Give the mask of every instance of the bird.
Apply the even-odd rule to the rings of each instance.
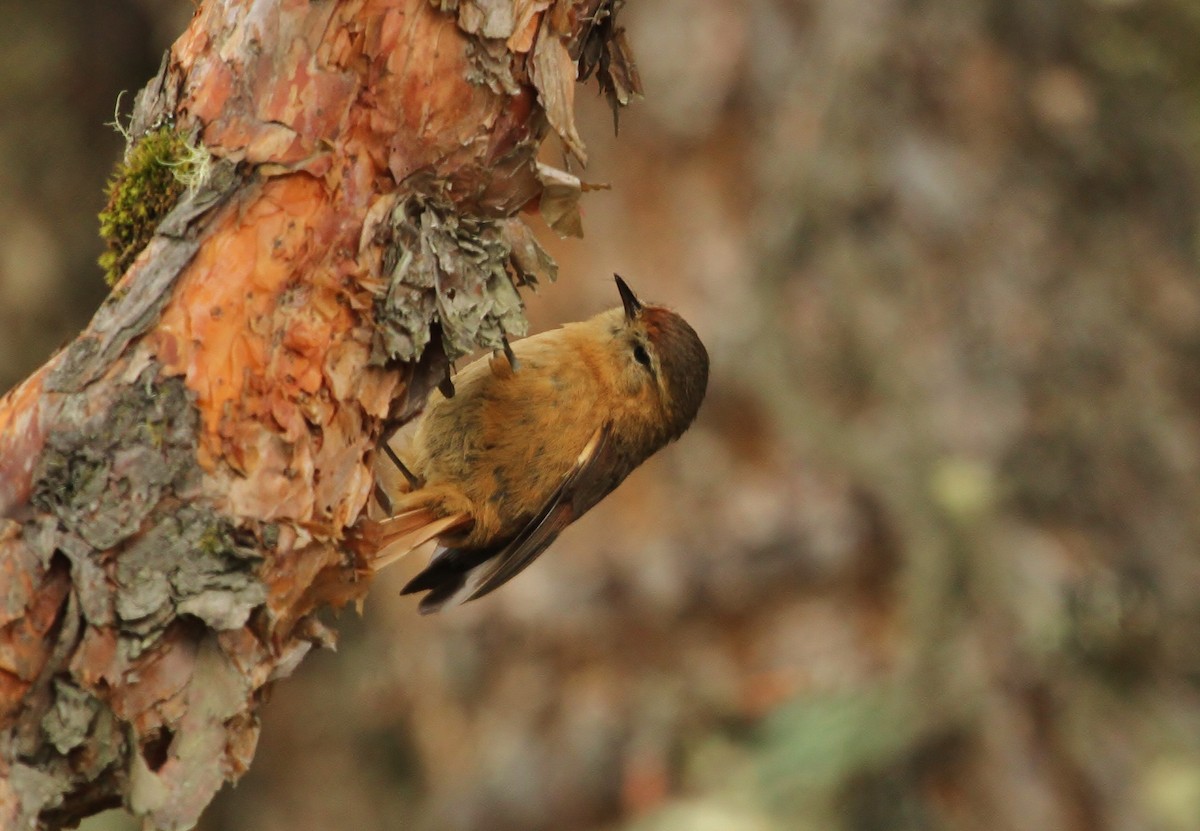
[[[621,304],[587,319],[524,338],[475,361],[454,376],[452,387],[432,392],[404,460],[384,441],[384,450],[410,484],[406,493],[379,498],[389,517],[365,521],[362,531],[372,569],[379,570],[433,539],[438,543],[429,563],[401,589],[401,594],[425,593],[417,607],[422,615],[485,596],[513,578],[545,551],[568,526],[606,497],[641,463],[685,432],[695,419],[708,387],[709,356],[697,333],[679,314],[663,306],[643,304],[619,275],[614,275]]]

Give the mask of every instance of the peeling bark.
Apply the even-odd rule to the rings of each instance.
[[[575,76],[594,72],[617,105],[637,91],[636,74],[613,15],[619,2],[568,0],[269,2],[208,0],[165,58],[159,74],[139,95],[130,127],[132,140],[166,123],[193,136],[216,162],[162,222],[83,334],[0,402],[0,823],[4,828],[59,827],[120,804],[162,829],[191,827],[223,782],[235,779],[250,765],[258,732],[257,707],[272,682],[289,674],[309,650],[334,640],[314,614],[361,597],[370,586],[351,540],[373,485],[372,461],[377,440],[393,424],[413,416],[455,356],[524,330],[518,285],[554,277],[554,267],[517,214],[543,206],[553,181],[554,227],[577,233],[579,180],[534,162],[549,128],[582,160],[586,155],[572,119]]]

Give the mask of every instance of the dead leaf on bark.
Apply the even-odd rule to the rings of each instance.
[[[576,79],[576,63],[572,58],[565,42],[553,29],[549,15],[543,17],[536,41],[533,46],[531,66],[531,79],[539,94],[539,99],[546,113],[548,121],[570,152],[585,166],[587,161],[587,153],[574,121],[574,99]]]
[[[582,220],[579,207],[579,201],[583,192],[609,189],[609,185],[583,182],[575,175],[542,163],[537,163],[537,174],[543,188],[539,204],[539,210],[543,218],[552,229],[562,237],[583,238]]]
[[[615,0],[600,7],[592,17],[592,23],[580,41],[577,54],[579,80],[583,81],[595,74],[601,91],[607,98],[613,111],[614,131],[618,129],[618,117],[620,108],[629,104],[635,96],[643,95],[642,83],[623,27],[619,27],[616,22],[617,15],[624,4],[624,0]]]

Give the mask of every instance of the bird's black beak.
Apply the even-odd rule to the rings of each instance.
[[[642,308],[641,303],[627,284],[619,275],[613,274],[622,300],[627,321],[632,321],[640,312]]]

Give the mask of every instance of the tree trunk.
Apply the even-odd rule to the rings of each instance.
[[[150,228],[122,249],[115,288],[86,331],[0,402],[0,819],[4,828],[69,825],[96,811],[121,804],[159,828],[190,828],[222,783],[247,770],[258,734],[257,708],[272,681],[288,675],[311,647],[333,642],[315,614],[363,596],[371,578],[353,532],[372,491],[374,449],[385,431],[415,414],[454,358],[524,329],[517,285],[553,275],[553,266],[516,213],[539,208],[556,231],[578,231],[579,179],[535,162],[539,146],[550,130],[580,162],[586,155],[572,120],[574,82],[594,72],[616,108],[639,89],[614,13],[621,0],[269,0],[204,0],[133,109],[127,167],[152,136],[169,136],[187,156],[151,159],[150,165],[187,165],[176,195],[136,190],[133,178],[115,183],[110,210],[141,219]],[[142,215],[155,200],[168,202],[169,213]]]

